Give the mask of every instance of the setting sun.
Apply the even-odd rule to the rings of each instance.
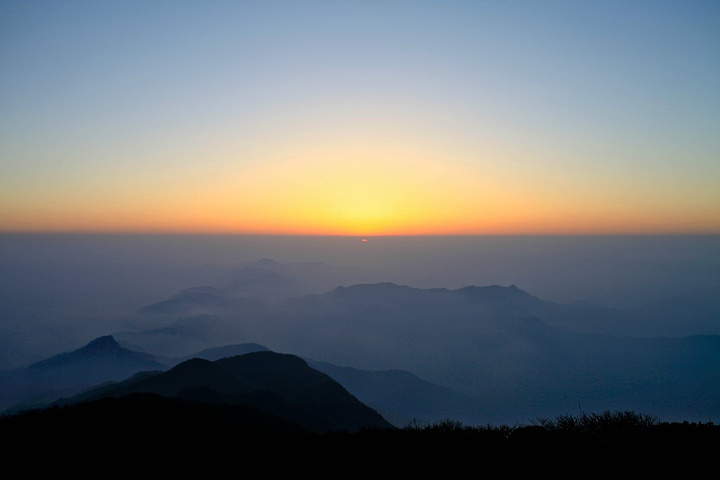
[[[439,8],[430,4],[369,6],[360,2],[320,6],[287,5],[246,10],[244,4],[210,6],[200,18],[195,8],[179,7],[172,22],[161,6],[147,6],[143,18],[152,18],[157,28],[146,28],[132,8],[114,4],[111,16],[100,6],[6,6],[7,25],[0,104],[0,231],[139,232],[336,235],[720,233],[720,142],[717,135],[716,27],[705,20],[714,16],[687,10],[698,18],[693,30],[669,30],[644,23],[644,6],[612,6],[623,13],[600,19],[584,5],[512,6],[456,3]],[[609,44],[594,40],[606,36],[609,24],[617,34]],[[548,10],[540,24],[528,11]]]

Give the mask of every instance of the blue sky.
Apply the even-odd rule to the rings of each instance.
[[[28,2],[6,1],[0,7],[0,230],[147,230],[153,225],[166,230],[300,233],[333,233],[336,225],[356,233],[493,233],[668,231],[720,232],[720,10],[718,2],[593,2],[575,1],[375,2],[321,1],[289,2],[105,1]],[[366,204],[362,213],[328,185],[365,192]],[[336,212],[322,209],[332,203],[342,206]]]

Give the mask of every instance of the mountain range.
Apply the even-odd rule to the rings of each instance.
[[[397,425],[415,418],[433,420],[450,417],[472,423],[516,423],[539,417],[572,412],[631,409],[671,419],[706,421],[720,414],[720,339],[717,335],[653,336],[650,318],[624,311],[585,304],[566,305],[542,300],[515,286],[470,286],[458,289],[409,287],[388,282],[335,287],[325,292],[286,296],[290,268],[269,260],[237,269],[235,279],[220,287],[206,286],[186,288],[171,298],[146,305],[133,317],[134,327],[112,333],[114,339],[133,353],[122,362],[129,367],[131,358],[141,363],[102,380],[89,373],[73,387],[88,388],[95,381],[117,381],[136,371],[165,371],[194,356],[212,361],[253,351],[289,352],[336,379],[353,395]],[[42,364],[2,374],[3,382],[13,381],[12,388],[3,388],[4,406],[21,394],[25,401],[50,399],[33,390],[40,372],[47,370],[52,396],[70,394],[61,374],[51,373],[58,362],[73,365],[67,353]],[[249,295],[256,281],[265,288],[265,295]],[[720,322],[709,308],[702,319],[704,323]],[[98,370],[112,372],[109,366]]]
[[[328,376],[309,367],[305,361],[296,356],[266,351],[259,351],[213,361],[197,358],[186,360],[164,372],[144,372],[135,375],[126,380],[103,385],[73,397],[56,402],[56,406],[74,404],[108,398],[119,398],[134,394],[154,394],[162,397],[221,408],[224,416],[234,417],[238,406],[247,417],[248,408],[256,410],[273,419],[276,426],[282,424],[281,419],[288,425],[283,428],[320,433],[330,431],[355,431],[362,428],[392,428],[390,424],[376,412],[363,404]],[[255,417],[253,427],[257,429],[260,422]],[[245,423],[235,423],[235,426],[245,426]]]
[[[27,408],[35,405],[42,406],[64,395],[70,395],[105,382],[122,380],[140,371],[163,370],[167,368],[161,359],[150,354],[137,352],[123,348],[117,343],[113,337],[108,335],[97,338],[77,350],[59,354],[26,367],[0,372],[0,410],[14,406],[18,408]]]
[[[211,387],[203,382],[212,378],[221,378],[210,364],[217,361],[220,366],[230,358],[261,352],[274,353],[262,345],[250,343],[210,348],[193,354],[175,358],[156,357],[146,353],[138,353],[123,347],[111,336],[103,336],[76,350],[57,355],[22,369],[0,373],[1,406],[7,414],[34,408],[45,408],[54,404],[66,404],[109,396],[116,397],[122,394],[151,393],[179,399],[193,391],[197,393],[202,388],[219,392],[225,397],[239,381],[230,377],[227,386],[221,383]],[[355,397],[378,412],[396,426],[403,426],[412,420],[439,421],[451,417],[469,421],[476,413],[477,401],[447,388],[427,382],[408,372],[398,370],[370,371],[338,366],[309,359],[301,359],[312,369],[333,379]],[[199,383],[193,386],[186,385],[175,390],[164,390],[156,385],[173,376],[180,382]],[[248,386],[234,392],[248,396]],[[266,366],[268,376],[278,377],[277,373],[270,372]],[[186,379],[181,378],[185,373],[191,374]],[[287,354],[281,358],[292,358]],[[165,377],[158,374],[167,372]]]
[[[339,366],[375,371],[399,369],[472,398],[483,415],[473,420],[514,423],[541,416],[588,410],[627,408],[652,413],[666,418],[707,420],[720,414],[720,337],[713,335],[666,336],[649,334],[654,330],[650,319],[619,310],[585,304],[566,305],[541,300],[516,286],[499,286],[420,289],[387,282],[336,287],[326,293],[260,300],[240,298],[230,309],[225,301],[207,305],[184,318],[181,312],[144,314],[146,323],[204,325],[207,334],[192,339],[209,345],[230,339],[255,341],[275,351],[292,352],[304,358],[318,359]],[[118,334],[118,338],[154,348],[161,346],[161,336],[140,330]],[[167,335],[163,341],[171,346],[178,335]]]
[[[405,288],[408,296],[415,290],[417,295],[434,294],[437,299],[443,297],[457,306],[468,302],[483,303],[507,313],[508,307],[539,318],[550,325],[565,328],[578,333],[593,333],[621,336],[684,336],[696,334],[720,334],[720,293],[715,286],[709,285],[705,288],[625,309],[598,306],[585,302],[566,304],[542,300],[515,286],[503,287],[496,285],[483,287],[471,286],[456,289],[438,288],[415,289],[391,283],[353,283],[346,287],[331,283],[340,276],[327,266],[318,262],[306,262],[283,264],[266,258],[257,262],[241,265],[224,276],[219,286],[204,286],[187,288],[166,299],[141,307],[137,313],[160,317],[190,317],[203,314],[229,316],[244,312],[252,313],[265,310],[268,304],[299,298],[330,295],[351,287],[356,294],[362,288],[374,288],[373,293],[398,297],[397,290],[394,294],[382,292],[380,286]]]

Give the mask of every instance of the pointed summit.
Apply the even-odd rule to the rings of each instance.
[[[59,354],[29,366],[28,369],[37,371],[69,367],[78,368],[90,368],[100,373],[105,369],[113,371],[119,368],[124,372],[126,368],[131,368],[132,373],[141,369],[156,369],[164,367],[151,356],[128,350],[120,346],[112,335],[98,337],[77,350]]]
[[[112,335],[108,335],[99,337],[93,340],[85,346],[78,351],[88,354],[107,353],[122,350],[122,348]]]
[[[0,411],[22,402],[31,402],[28,404],[41,404],[65,396],[72,395],[91,386],[111,381],[119,381],[142,371],[164,371],[168,367],[151,355],[132,351],[121,347],[113,336],[100,336],[79,349],[55,355],[19,370],[13,379],[3,381],[0,377]]]

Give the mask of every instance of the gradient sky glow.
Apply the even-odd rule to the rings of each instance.
[[[720,233],[720,2],[714,1],[292,1],[87,1],[33,2],[10,0],[0,3],[0,231],[103,231],[381,235],[396,234]]]

